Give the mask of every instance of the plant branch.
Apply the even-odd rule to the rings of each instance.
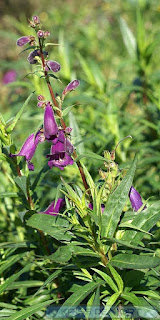
[[[60,121],[61,125],[63,128],[65,130],[67,126],[65,123],[65,122],[62,117],[62,113],[61,110],[60,110],[54,94],[49,78],[48,73],[45,69],[45,61],[43,53],[43,49],[42,47],[41,40],[39,37],[39,43],[40,53],[43,69],[44,74],[47,85],[52,99],[53,103],[56,108],[56,112],[59,117],[60,117]],[[83,168],[80,162],[81,161],[77,161],[77,165],[82,179],[83,183],[84,186],[87,191],[87,192],[90,197],[90,192],[88,183],[87,182]],[[72,155],[75,160],[78,157],[76,152],[75,149]]]

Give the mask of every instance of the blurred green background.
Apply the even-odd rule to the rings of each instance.
[[[77,127],[72,131],[72,140],[77,146],[78,155],[90,151],[103,156],[103,150],[112,150],[121,139],[128,135],[133,137],[122,142],[117,149],[116,161],[122,168],[132,160],[136,152],[139,158],[134,184],[144,199],[151,197],[150,202],[159,198],[160,182],[159,178],[160,160],[160,69],[159,65],[160,49],[160,3],[155,0],[118,0],[114,1],[106,0],[79,1],[74,0],[58,1],[18,1],[0,1],[0,7],[1,20],[0,81],[1,111],[6,121],[10,119],[18,112],[25,100],[33,90],[37,90],[17,125],[12,136],[18,150],[30,133],[36,131],[43,118],[43,111],[36,107],[38,94],[44,94],[48,100],[49,96],[43,79],[40,79],[36,73],[29,74],[37,70],[36,66],[29,65],[27,61],[28,51],[20,54],[20,49],[16,45],[16,41],[20,36],[33,34],[33,30],[28,27],[28,21],[34,15],[39,15],[44,29],[52,32],[48,42],[58,43],[58,46],[48,46],[49,59],[58,61],[61,65],[61,70],[58,75],[61,81],[50,78],[55,92],[61,95],[64,88],[70,81],[76,78],[81,81],[81,85],[65,99],[64,107],[74,104],[71,115],[65,117],[66,123],[72,125],[76,118]],[[38,207],[41,211],[55,198],[56,188],[60,181],[61,174],[69,182],[75,182],[78,178],[81,186],[79,174],[76,165],[67,167],[62,173],[57,167],[49,170],[37,188],[39,201]],[[32,183],[36,175],[46,163],[45,155],[49,150],[49,144],[39,146],[33,161],[36,169],[31,175]],[[11,191],[15,188],[9,176],[10,172],[9,165],[1,161],[1,192]],[[89,159],[82,159],[97,182],[99,178],[98,170],[104,164],[93,158]],[[10,70],[15,70],[17,75],[15,81],[6,85],[4,81],[4,74]],[[5,198],[1,203],[2,212],[11,211],[15,200]]]

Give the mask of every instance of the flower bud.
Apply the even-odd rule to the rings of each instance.
[[[43,38],[44,36],[44,31],[40,30],[38,30],[37,34],[38,38]]]
[[[60,65],[58,62],[51,60],[50,59],[47,63],[47,67],[54,72],[56,72],[60,71],[61,66]]]
[[[37,98],[37,100],[41,101],[45,101],[45,97],[42,95],[38,95]]]
[[[25,36],[21,37],[18,39],[16,44],[19,46],[22,46],[30,42],[35,40],[35,37],[31,36]]]
[[[32,20],[34,23],[34,24],[38,25],[36,24],[40,24],[40,18],[38,16],[34,16],[33,15]]]
[[[50,32],[49,31],[45,31],[44,34],[44,38],[46,38],[50,36]]]
[[[75,89],[79,86],[80,82],[79,80],[74,80],[70,82],[63,91],[62,94],[63,95],[64,95],[69,92]]]

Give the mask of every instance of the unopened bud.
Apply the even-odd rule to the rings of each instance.
[[[38,38],[43,38],[44,36],[44,31],[40,30],[38,30],[37,34]]]
[[[44,38],[46,38],[50,36],[50,32],[49,31],[45,31],[44,34]]]
[[[34,16],[33,15],[32,20],[36,25],[39,24],[40,24],[40,18],[38,16]]]
[[[63,91],[62,94],[63,96],[67,93],[75,89],[79,86],[80,82],[79,80],[74,80],[70,82]]]
[[[37,98],[37,100],[41,101],[45,101],[45,97],[42,95],[38,95]]]
[[[51,60],[50,59],[47,63],[47,67],[54,72],[56,72],[60,71],[61,66],[60,65],[58,62]]]

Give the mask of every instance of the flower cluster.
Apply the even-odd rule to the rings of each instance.
[[[49,168],[52,168],[53,166],[57,167],[62,170],[68,165],[73,165],[73,160],[71,156],[74,151],[74,149],[69,139],[69,135],[72,129],[65,126],[62,127],[57,125],[52,105],[50,101],[45,101],[45,98],[42,94],[37,96],[38,101],[37,106],[44,108],[44,117],[43,128],[39,130],[35,134],[33,133],[27,138],[22,147],[19,153],[15,154],[10,154],[11,157],[18,156],[24,156],[26,161],[28,165],[29,170],[34,170],[34,167],[31,161],[34,155],[38,145],[38,143],[42,143],[45,141],[50,142],[51,144],[50,154],[47,155]],[[36,36],[29,35],[20,37],[17,41],[17,45],[21,47],[27,44],[31,44],[31,50],[34,44],[34,50],[30,52],[30,53],[27,59],[30,64],[35,64],[40,61],[44,70],[42,70],[46,78],[48,71],[59,72],[61,67],[59,63],[53,60],[48,60],[48,52],[44,50],[45,48],[44,43],[46,38],[50,35],[50,31],[43,31],[41,28],[40,20],[38,16],[33,16],[32,21],[30,21],[30,27],[34,28],[36,32]],[[55,107],[60,109],[58,115],[61,116],[62,112],[62,105],[64,98],[68,93],[77,88],[79,84],[79,80],[73,80],[65,88],[62,93],[62,98],[59,102],[59,106],[53,100]]]
[[[44,119],[43,128],[35,134],[33,133],[27,138],[18,154],[10,154],[11,157],[18,156],[24,156],[26,161],[28,165],[29,170],[33,171],[35,166],[30,162],[34,155],[37,149],[38,143],[43,143],[45,140],[52,143],[51,148],[50,154],[45,157],[49,158],[48,165],[52,168],[53,166],[57,167],[62,170],[68,165],[73,165],[73,160],[71,156],[74,150],[74,149],[68,137],[68,132],[70,132],[72,128],[67,128],[64,131],[60,126],[59,128],[55,119],[54,112],[51,104],[48,100],[47,102],[42,101],[44,108]],[[39,99],[43,99],[42,96],[38,96]]]

